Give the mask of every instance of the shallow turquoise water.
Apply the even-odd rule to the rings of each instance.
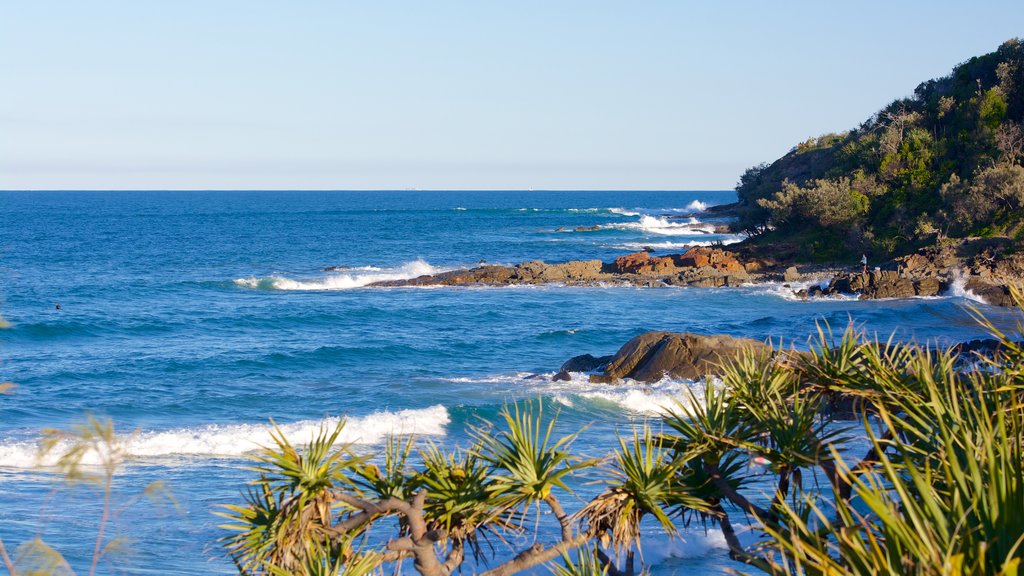
[[[134,539],[133,552],[117,564],[129,573],[198,574],[233,572],[214,541],[222,534],[212,513],[216,503],[235,502],[248,474],[238,468],[271,417],[300,438],[326,418],[348,416],[347,437],[369,451],[394,431],[416,432],[446,445],[465,443],[467,423],[494,416],[509,399],[540,397],[562,410],[561,429],[568,431],[590,424],[576,448],[591,455],[605,453],[618,430],[649,417],[690,382],[663,382],[653,386],[607,387],[583,382],[551,383],[547,376],[573,354],[609,354],[632,336],[648,330],[690,331],[787,340],[800,346],[821,320],[840,329],[851,321],[884,337],[894,332],[902,339],[957,341],[983,336],[963,307],[973,303],[958,297],[877,302],[788,300],[775,284],[720,290],[557,287],[378,289],[360,287],[371,280],[401,277],[486,262],[511,263],[527,260],[609,259],[646,245],[667,253],[689,242],[733,239],[709,232],[708,218],[666,218],[733,199],[732,192],[324,192],[0,193],[0,311],[14,326],[0,332],[0,379],[18,383],[16,394],[0,399],[0,535],[10,545],[40,533],[79,567],[87,560],[98,513],[97,496],[81,489],[55,491],[54,477],[33,465],[39,429],[78,423],[87,412],[110,417],[123,432],[137,431],[130,443],[133,456],[117,486],[119,494],[130,495],[152,480],[166,480],[180,508],[137,505],[120,515],[115,525]],[[719,540],[695,529],[682,544],[651,544],[656,573],[716,573],[729,566]],[[1007,311],[981,307],[1004,324],[1015,320]],[[571,232],[574,227],[600,226],[596,231]]]

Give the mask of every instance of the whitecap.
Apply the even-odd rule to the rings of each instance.
[[[687,221],[671,221],[663,217],[643,215],[638,222],[612,224],[611,228],[622,229],[638,229],[646,233],[661,235],[698,235],[714,233],[715,226],[701,222],[695,218],[691,218]]]
[[[245,288],[264,290],[282,290],[286,291],[303,290],[313,291],[332,290],[344,290],[362,287],[375,282],[409,279],[424,275],[436,274],[447,270],[435,267],[421,259],[393,268],[379,268],[373,267],[355,268],[339,274],[331,274],[322,278],[300,280],[279,276],[241,278],[233,280],[235,285]]]
[[[273,443],[269,424],[208,424],[160,431],[142,431],[119,437],[126,458],[194,457],[238,457]],[[346,418],[346,423],[338,439],[339,443],[378,444],[393,435],[417,435],[444,436],[450,420],[447,410],[442,404],[426,408],[375,412],[366,416]],[[0,442],[0,467],[25,468],[54,465],[60,455],[67,451],[68,444],[60,444],[43,460],[39,460],[39,444],[34,441]],[[281,431],[295,446],[307,443],[323,428],[332,429],[337,423],[339,418],[327,418],[319,420],[307,420],[278,425]],[[82,460],[84,465],[100,464],[100,454],[90,451]]]
[[[582,403],[612,405],[621,410],[641,415],[656,416],[676,407],[676,403],[690,397],[683,392],[687,389],[692,390],[697,398],[701,398],[704,384],[700,381],[665,378],[655,383],[645,383],[627,379],[620,384],[598,384],[589,382],[589,375],[584,373],[570,373],[571,381],[552,381],[553,374],[514,373],[479,377],[462,377],[445,379],[454,383],[486,385],[497,393],[506,394],[510,390],[524,390],[530,393],[550,397],[561,405],[578,407]]]
[[[719,245],[728,245],[740,242],[744,239],[740,237],[727,236],[718,240],[697,240],[678,242],[628,242],[610,246],[612,248],[617,250],[638,251],[644,250],[648,248],[659,251],[682,250],[700,246],[705,247]]]
[[[620,215],[624,216],[628,216],[633,217],[641,215],[639,212],[627,210],[622,208],[610,208],[609,212]]]
[[[686,209],[692,211],[701,212],[707,210],[707,204],[699,200],[695,200],[687,205]]]

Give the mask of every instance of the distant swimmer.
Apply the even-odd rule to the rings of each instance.
[[[62,310],[62,307],[60,303],[56,303],[55,301],[55,309],[59,311],[60,310]]]

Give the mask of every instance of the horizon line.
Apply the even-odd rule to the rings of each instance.
[[[720,189],[618,188],[464,188],[272,188],[30,188],[22,189],[0,189],[0,193],[11,192],[557,192],[717,192],[735,192],[735,189]]]

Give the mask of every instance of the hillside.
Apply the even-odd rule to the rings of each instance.
[[[737,228],[751,235],[745,248],[754,250],[787,246],[794,258],[810,261],[836,260],[866,253],[877,259],[905,254],[922,247],[970,237],[999,238],[1009,250],[1024,245],[1024,62],[1024,41],[1012,38],[991,53],[973,58],[955,67],[949,76],[920,83],[911,97],[896,100],[851,131],[808,139],[774,162],[749,168],[738,182]]]

